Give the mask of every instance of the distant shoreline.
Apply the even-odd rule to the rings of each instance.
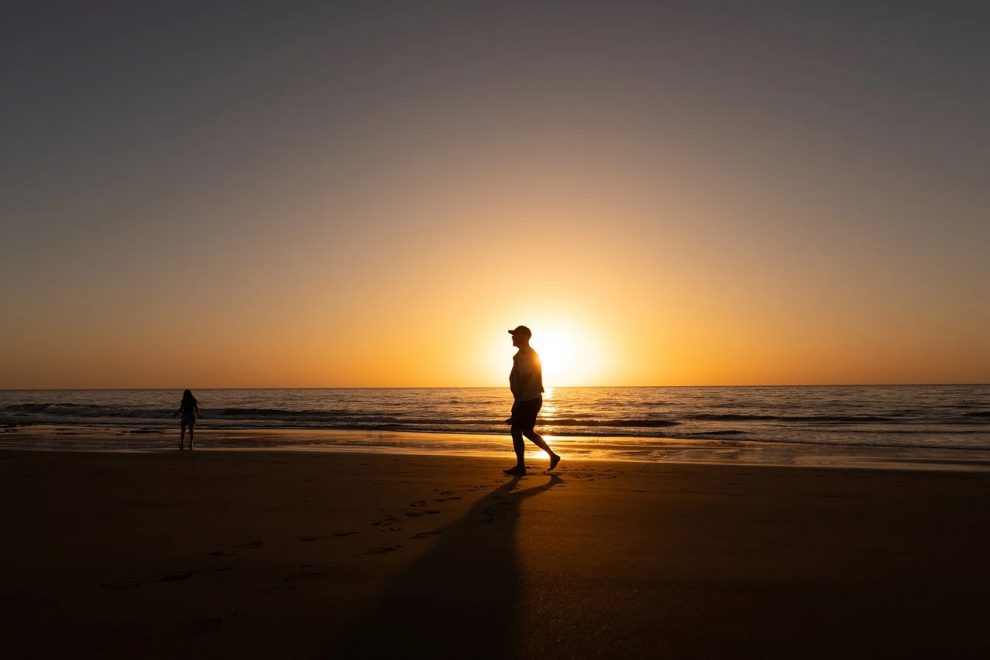
[[[730,440],[618,437],[598,437],[548,436],[548,440],[569,461],[595,461],[656,464],[691,464],[862,469],[990,471],[990,449],[871,447]],[[326,429],[253,429],[201,428],[196,431],[196,451],[225,452],[358,453],[377,455],[415,455],[463,458],[511,458],[511,444],[508,435],[403,431],[357,431]],[[56,452],[115,453],[155,453],[177,451],[178,430],[174,429],[84,428],[73,426],[35,426],[0,432],[0,450]],[[534,450],[530,455],[536,467],[542,468],[542,455]],[[636,441],[649,442],[650,448],[641,450]],[[595,448],[582,447],[593,441]]]

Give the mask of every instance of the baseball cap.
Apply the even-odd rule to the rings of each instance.
[[[532,337],[532,333],[530,329],[525,326],[521,325],[513,329],[507,331],[514,336],[518,334],[523,337],[530,338]]]

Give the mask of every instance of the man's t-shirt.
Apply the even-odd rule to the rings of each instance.
[[[544,390],[542,383],[542,368],[538,354],[531,348],[525,347],[520,349],[513,358],[513,367],[509,376],[510,388],[516,401],[526,401],[539,398]]]

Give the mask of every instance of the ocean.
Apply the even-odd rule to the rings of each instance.
[[[990,385],[942,385],[934,386],[630,387],[596,388],[556,388],[547,391],[537,427],[554,445],[586,457],[667,461],[696,447],[739,456],[738,450],[760,448],[768,455],[815,455],[860,450],[901,455],[931,451],[969,452],[982,460],[990,449]],[[197,426],[201,447],[218,449],[277,447],[471,453],[505,452],[510,396],[506,388],[431,388],[419,389],[195,389],[203,414]],[[171,434],[178,431],[178,420],[173,417],[182,392],[178,390],[0,390],[0,447],[85,448],[82,438],[98,438],[100,449],[139,449],[171,446]]]

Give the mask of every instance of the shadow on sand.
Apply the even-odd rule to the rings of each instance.
[[[557,475],[551,475],[540,485],[516,491],[520,478],[516,477],[476,502],[463,517],[441,529],[435,546],[389,584],[363,617],[327,650],[331,655],[346,657],[460,657],[509,657],[516,654],[520,633],[521,598],[520,565],[515,539],[521,502],[563,482]]]

